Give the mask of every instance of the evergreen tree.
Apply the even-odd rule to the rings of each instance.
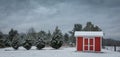
[[[74,24],[74,31],[81,31],[82,29],[82,25],[80,24]]]
[[[64,35],[64,42],[68,44],[69,38],[69,36],[66,32]]]
[[[43,40],[47,40],[47,36],[46,38],[47,34],[45,31],[40,31],[39,34],[39,38],[40,36]]]
[[[9,36],[8,35],[4,35],[5,41],[4,39],[4,43],[6,47],[10,47],[11,46],[10,43]]]
[[[57,26],[55,30],[53,33],[53,35],[50,46],[56,49],[59,49],[62,45],[63,43],[62,34],[60,30],[60,28],[59,30]]]
[[[0,48],[4,48],[5,46],[3,39],[3,34],[0,30]]]
[[[31,49],[32,45],[31,40],[27,40],[23,43],[23,47],[28,50]]]
[[[86,26],[84,27],[83,31],[103,31],[97,26],[93,26],[95,25],[91,23],[93,22],[87,22]]]
[[[13,39],[16,34],[18,34],[17,30],[15,30],[11,29],[9,33],[9,38],[12,43],[12,41]]]
[[[22,46],[22,45],[27,38],[27,35],[25,33],[21,33],[20,32],[19,37],[20,46]]]
[[[46,45],[49,46],[50,42],[51,39],[52,41],[52,36],[50,31],[49,30],[46,36],[47,40],[46,41]]]
[[[94,31],[103,31],[97,26],[95,26],[94,29]]]
[[[0,39],[2,39],[3,35],[3,34],[0,30]]]
[[[34,28],[30,28],[28,31],[27,36],[26,38],[30,40],[33,46],[34,44],[35,46],[36,40],[37,38],[35,29]]]
[[[18,35],[15,35],[17,36],[13,36],[15,37],[13,38],[11,46],[16,50],[19,48],[20,44]]]
[[[3,42],[4,41],[0,39],[0,48],[4,48],[5,46]]]
[[[75,31],[82,31],[82,25],[80,24],[74,24],[74,27],[72,31],[69,31],[70,35],[71,33],[70,38],[70,45],[72,46],[76,43],[76,39],[74,35]]]
[[[51,36],[52,36],[50,31],[48,31],[47,35],[47,39],[48,41],[51,40]]]
[[[11,43],[10,44],[16,51],[18,49],[20,45],[19,44],[19,35],[17,31],[17,30],[10,29],[12,30],[9,32],[9,38]]]
[[[94,31],[94,24],[93,26],[92,22],[87,22],[86,26],[84,27],[83,31]]]
[[[36,43],[36,46],[38,50],[39,50],[45,47],[45,42],[39,37]]]

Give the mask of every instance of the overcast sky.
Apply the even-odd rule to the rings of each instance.
[[[120,0],[0,0],[0,29],[3,33],[7,33],[9,32],[11,28],[13,28],[17,30],[21,33],[22,32],[27,32],[28,29],[32,27],[34,27],[36,31],[44,30],[46,31],[50,30],[53,31],[56,26],[60,26],[59,27],[62,31],[64,33],[69,31],[72,30],[73,27],[75,23],[79,23],[85,26],[86,22],[90,21],[94,24],[99,26],[105,33],[105,37],[108,38],[119,39],[120,41]]]

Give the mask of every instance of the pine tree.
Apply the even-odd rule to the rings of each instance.
[[[74,29],[72,30],[77,31],[81,31],[82,29],[82,25],[80,24],[74,24]]]
[[[26,38],[30,40],[31,40],[32,45],[35,45],[36,41],[37,36],[36,38],[36,32],[34,28],[30,28],[28,31],[27,36]]]
[[[47,40],[45,40],[46,42],[46,46],[49,46],[51,38],[52,38],[51,32],[49,30],[48,33],[46,35]]]
[[[17,31],[17,30],[10,29],[12,30],[9,32],[10,45],[16,50],[18,49],[20,45],[19,42],[19,35]]]
[[[60,28],[59,30],[57,26],[55,30],[53,33],[53,35],[50,46],[56,49],[58,49],[62,46],[63,42],[62,39],[63,41],[62,37],[62,34],[60,30]]]
[[[85,27],[84,27],[83,31],[94,31],[94,24],[93,26],[92,22],[87,22]]]
[[[80,24],[74,24],[74,28],[72,29],[73,30],[68,32],[71,34],[70,37],[70,45],[73,46],[74,46],[75,42],[76,44],[76,39],[74,35],[75,31],[82,31],[82,25]]]
[[[46,40],[46,32],[44,31],[40,31],[39,33],[39,37],[40,37],[44,40]]]
[[[87,22],[85,27],[84,27],[83,31],[103,31],[97,26],[93,26],[95,25],[91,23],[93,22]]]
[[[69,36],[66,32],[64,35],[64,42],[68,44],[69,38]]]
[[[17,34],[16,36],[13,37],[15,38],[13,38],[11,46],[16,50],[19,48],[20,44],[19,39]]]
[[[15,30],[11,29],[9,33],[9,38],[12,43],[12,41],[13,39],[16,34],[18,34],[17,30]]]
[[[0,40],[3,36],[3,34],[0,30]]]
[[[36,46],[38,50],[39,50],[45,47],[45,42],[39,37],[36,43]]]
[[[7,39],[4,40],[4,43],[6,47],[10,47],[11,45],[10,46],[10,41],[8,35],[6,35],[3,37]]]
[[[5,46],[3,39],[3,34],[0,30],[0,48],[4,48]]]
[[[103,31],[97,26],[95,26],[94,29],[94,31]]]
[[[27,40],[23,43],[23,47],[28,50],[31,49],[32,45],[31,40]]]

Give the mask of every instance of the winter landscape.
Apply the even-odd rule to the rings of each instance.
[[[0,57],[120,57],[120,0],[0,0]]]
[[[27,51],[28,50],[26,50],[22,47],[21,46],[19,50],[15,50],[11,48],[0,49],[0,53],[1,57],[9,57],[7,56],[12,57],[120,57],[120,56],[119,52],[109,51],[111,50],[102,49],[102,52],[101,53],[97,53],[83,52],[77,52],[75,47],[63,47],[57,50],[54,49],[50,47],[47,47],[41,50],[36,50],[36,47],[32,47],[32,49]]]

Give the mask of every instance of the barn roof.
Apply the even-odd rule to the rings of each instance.
[[[75,31],[75,36],[103,36],[103,32],[101,31]]]

